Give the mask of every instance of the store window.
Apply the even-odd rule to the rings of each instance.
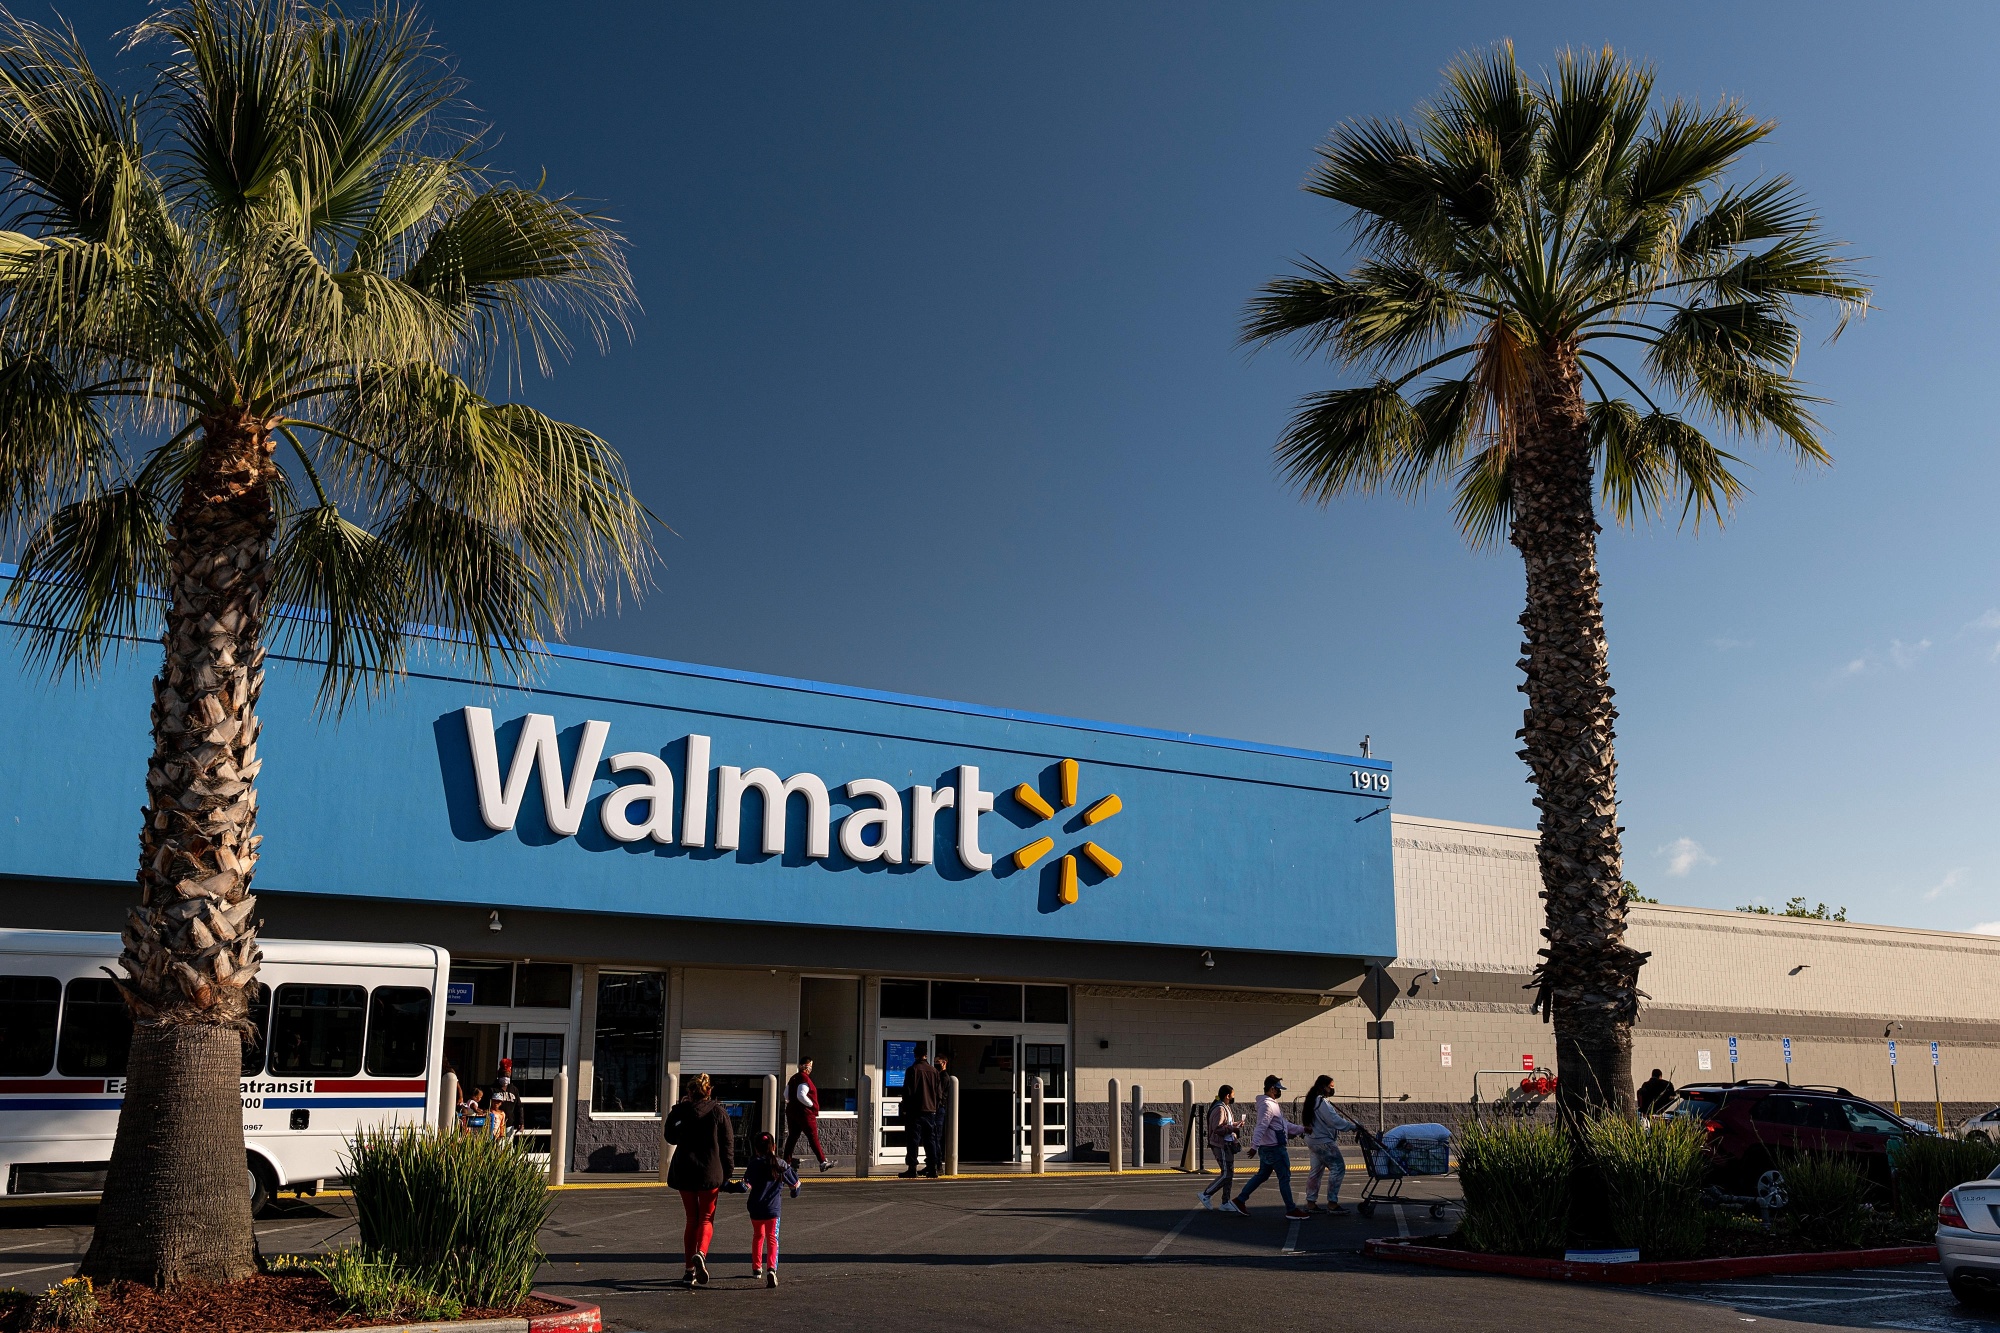
[[[55,1054],[61,985],[54,977],[12,975],[0,977],[0,1076],[38,1076],[48,1074]]]
[[[505,962],[465,961],[454,960],[450,968],[448,1001],[453,1005],[507,1007],[512,1004],[513,964]]]
[[[854,978],[805,978],[801,981],[799,1058],[814,1061],[814,1080],[819,1089],[821,1110],[829,1112],[852,1112],[857,1109],[857,1080],[859,980]]]
[[[1069,1019],[1068,1005],[1069,993],[1066,986],[1047,986],[1027,985],[1025,989],[1025,1021],[1031,1023],[1067,1023]]]
[[[665,1013],[665,986],[662,974],[601,971],[598,977],[592,1104],[592,1114],[658,1114]]]
[[[976,1021],[1019,1022],[1022,1016],[1022,987],[1018,984],[940,981],[932,983],[930,1001],[932,1018]]]
[[[925,1019],[929,1017],[929,983],[922,980],[886,979],[881,982],[881,1017],[888,1019]]]
[[[364,987],[292,984],[277,987],[269,1071],[274,1075],[352,1076],[361,1070],[366,994]]]
[[[59,1073],[73,1077],[123,1077],[127,1071],[132,1026],[129,1012],[116,984],[107,978],[78,978],[67,983],[57,1061]]]
[[[430,1025],[431,991],[421,987],[378,987],[370,994],[365,1071],[374,1076],[410,1078],[425,1074]]]
[[[564,963],[523,963],[515,965],[514,1007],[569,1008],[571,1003],[572,965]]]

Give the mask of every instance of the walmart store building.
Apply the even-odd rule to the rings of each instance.
[[[964,1094],[960,1149],[966,1162],[1022,1158],[1026,1077],[1039,1074],[1051,1094],[1047,1147],[1057,1157],[1105,1144],[1104,1082],[1141,1052],[1200,1077],[1353,993],[1366,963],[1396,954],[1389,766],[1383,762],[991,709],[562,648],[530,684],[502,689],[422,664],[387,698],[329,721],[312,715],[313,673],[273,658],[262,704],[259,907],[271,937],[428,941],[453,952],[446,1053],[464,1080],[486,1085],[507,1056],[524,1096],[547,1098],[558,1067],[571,1075],[575,1170],[650,1171],[658,1164],[660,1103],[682,1074],[709,1071],[730,1098],[752,1100],[805,1057],[815,1059],[829,1151],[851,1152],[859,1136],[901,1142],[880,1112],[916,1051],[949,1054]],[[50,684],[27,672],[11,635],[1,648],[0,925],[115,930],[130,900],[156,646],[136,643],[93,684]],[[1149,1087],[1150,1101],[1179,1102],[1179,1075]]]
[[[438,943],[453,952],[445,1053],[465,1080],[485,1086],[509,1057],[532,1124],[547,1125],[556,1070],[575,1092],[569,1157],[576,1171],[653,1172],[659,1163],[661,1105],[683,1075],[706,1071],[753,1119],[766,1079],[815,1060],[829,1151],[896,1151],[901,1132],[883,1118],[916,1051],[946,1053],[961,1084],[963,1161],[1023,1159],[1027,1078],[1045,1080],[1050,1156],[1101,1159],[1108,1137],[1107,1080],[1141,1084],[1154,1111],[1177,1114],[1183,1078],[1204,1098],[1225,1080],[1249,1095],[1273,1071],[1299,1092],[1320,1072],[1372,1114],[1377,1067],[1357,989],[1368,962],[1388,962],[1402,990],[1380,1068],[1390,1118],[1454,1120],[1554,1058],[1548,1027],[1528,1009],[1541,909],[1534,832],[1390,813],[1391,770],[1385,762],[1019,713],[562,648],[531,683],[500,689],[423,662],[386,698],[332,722],[312,716],[313,672],[273,659],[262,705],[259,898],[268,936]],[[1931,1119],[1934,1093],[1950,1120],[2000,1101],[2000,938],[1635,904],[1630,941],[1650,954],[1635,1060],[1684,1082],[1740,1076],[1838,1084]],[[26,672],[10,634],[0,639],[0,925],[112,930],[131,899],[157,645],[137,643],[94,684],[50,684]]]

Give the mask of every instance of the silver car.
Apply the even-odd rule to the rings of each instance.
[[[1958,1185],[1944,1195],[1939,1204],[1939,1223],[1936,1234],[1939,1258],[1952,1292],[1963,1302],[1980,1303],[2000,1298],[2000,1167],[1985,1179]]]
[[[1959,1127],[1959,1137],[1970,1141],[1992,1143],[2000,1140],[2000,1106],[1968,1119]]]

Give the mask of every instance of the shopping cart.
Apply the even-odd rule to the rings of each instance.
[[[1427,1207],[1432,1219],[1442,1218],[1454,1201],[1439,1199],[1404,1199],[1402,1192],[1406,1181],[1418,1177],[1445,1178],[1451,1175],[1449,1130],[1435,1137],[1403,1137],[1391,1146],[1365,1128],[1358,1128],[1358,1134],[1368,1178],[1356,1208],[1363,1217],[1372,1217],[1378,1202],[1405,1202]]]

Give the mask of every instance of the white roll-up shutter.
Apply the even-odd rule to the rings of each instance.
[[[772,1074],[782,1078],[786,1075],[782,1065],[782,1034],[776,1031],[684,1029],[681,1038],[681,1069],[684,1076],[699,1073],[742,1075]]]

